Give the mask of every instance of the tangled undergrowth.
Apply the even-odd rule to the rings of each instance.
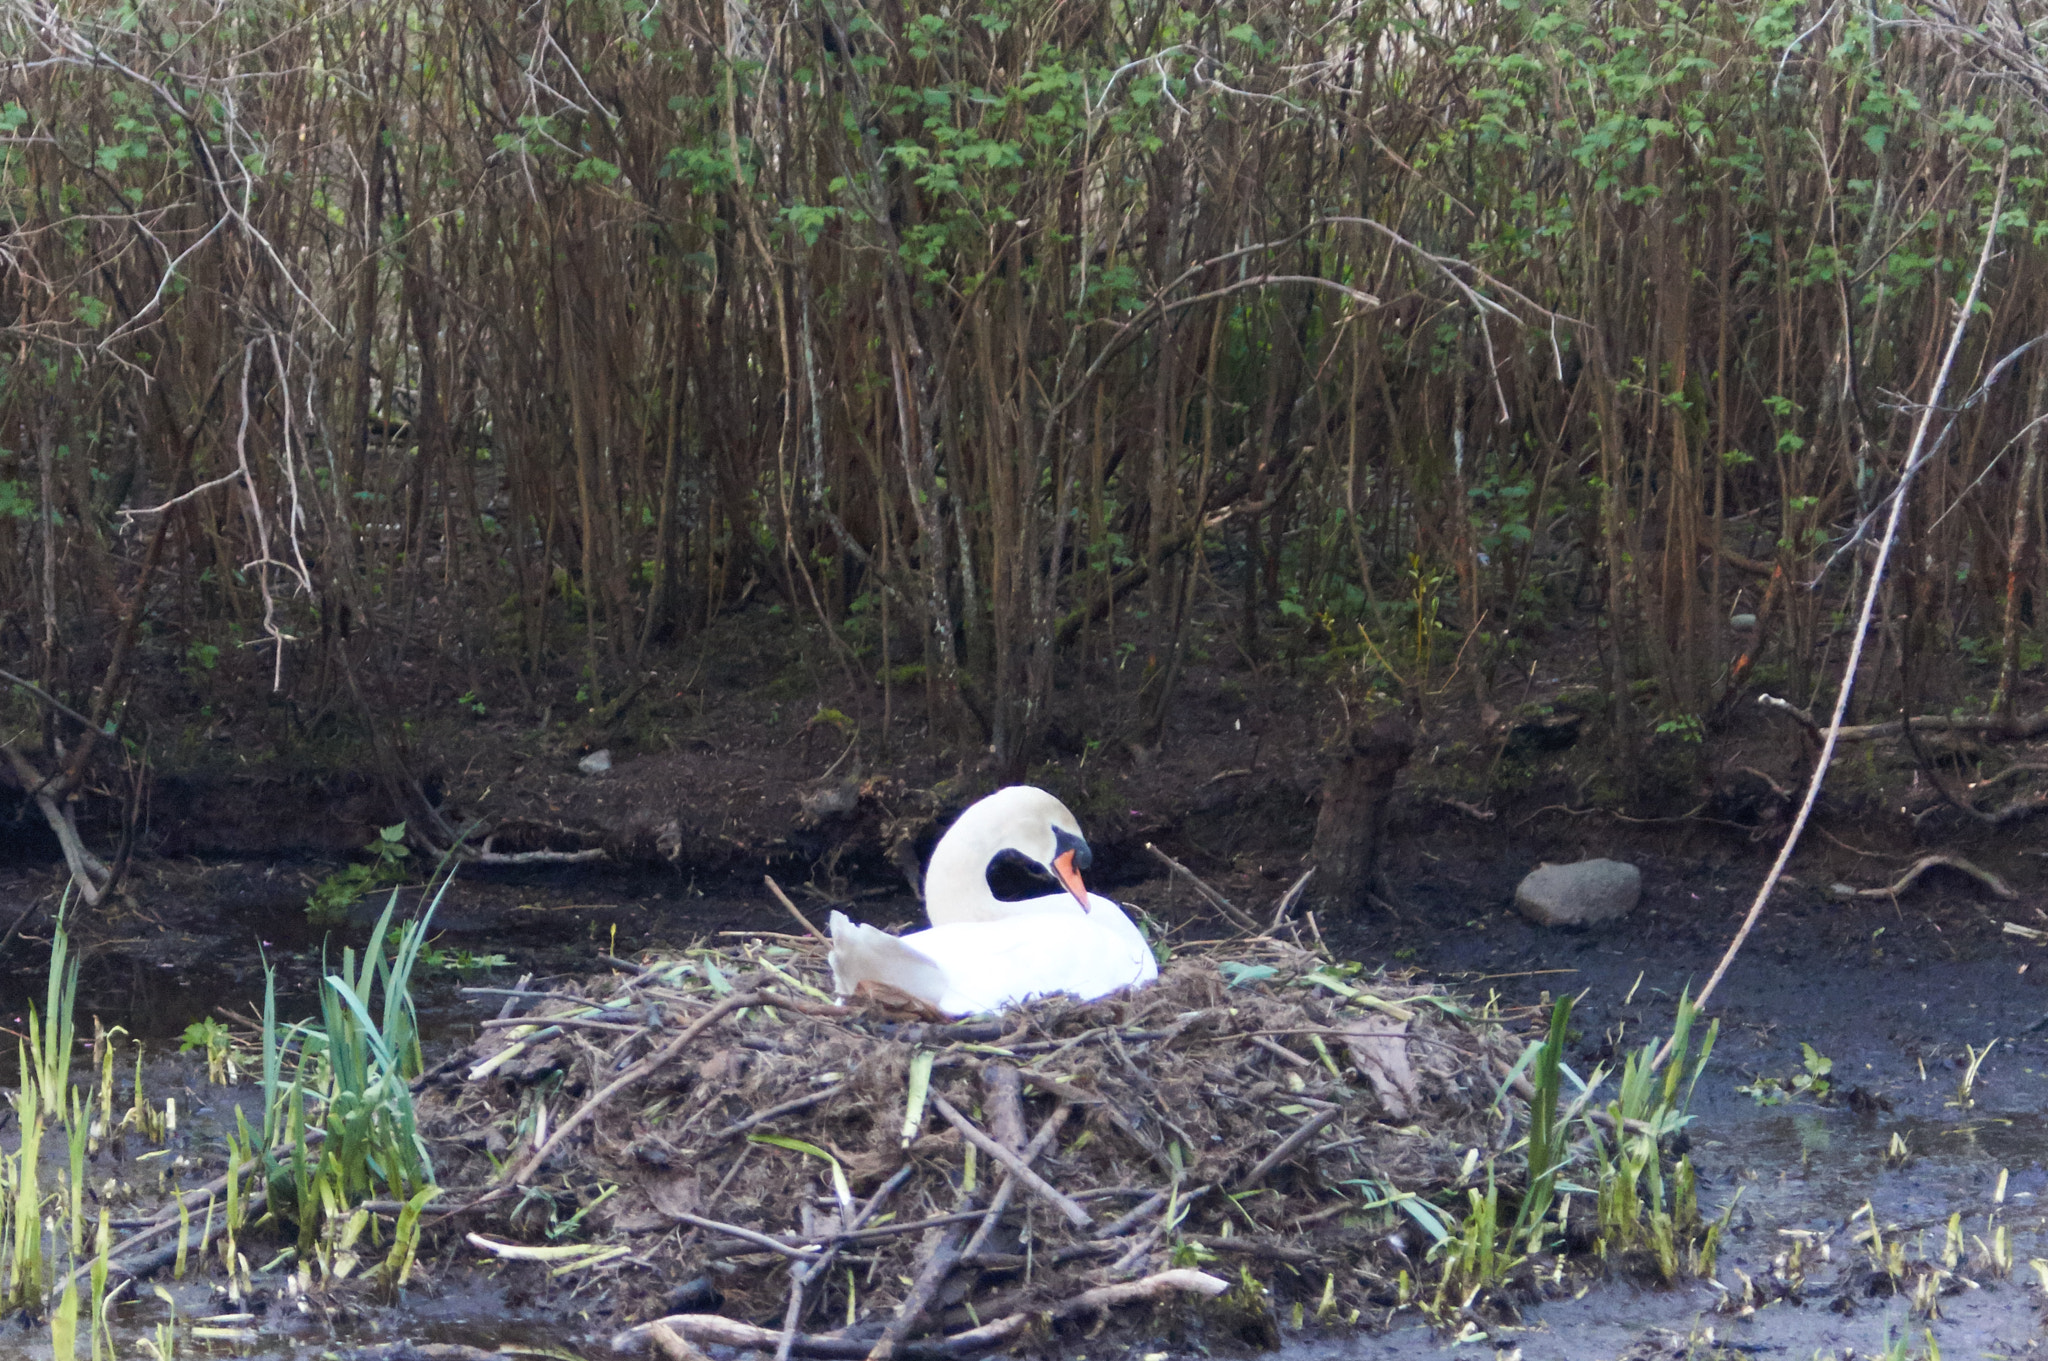
[[[1090,1004],[1051,999],[996,1019],[944,1025],[832,1002],[822,946],[801,936],[756,936],[505,1003],[482,1040],[437,1068],[421,1097],[420,1123],[454,1181],[495,1184],[493,1215],[468,1241],[494,1256],[538,1262],[573,1295],[606,1296],[630,1318],[668,1317],[620,1336],[624,1345],[716,1342],[815,1356],[963,1355],[1017,1342],[1031,1329],[1138,1301],[1204,1298],[1164,1319],[1269,1342],[1282,1319],[1379,1324],[1408,1307],[1470,1334],[1558,1266],[1563,1238],[1617,1252],[1640,1251],[1665,1274],[1700,1262],[1701,1232],[1685,1164],[1667,1189],[1661,1141],[1676,1128],[1678,1060],[1663,1078],[1632,1058],[1619,1101],[1594,1111],[1592,1083],[1560,1095],[1562,1007],[1543,1046],[1512,1033],[1504,1015],[1395,974],[1371,974],[1270,936],[1180,952],[1152,987]],[[1595,1172],[1593,1187],[1567,1180],[1574,1162]],[[1531,1098],[1552,1112],[1530,1126]]]

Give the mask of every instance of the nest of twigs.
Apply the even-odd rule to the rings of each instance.
[[[508,1242],[592,1242],[613,1250],[547,1258],[564,1285],[601,1291],[634,1317],[670,1316],[621,1337],[680,1355],[706,1341],[818,1356],[959,1356],[1009,1343],[1031,1327],[1133,1301],[1213,1295],[1231,1326],[1270,1334],[1275,1303],[1304,1301],[1322,1317],[1356,1318],[1393,1303],[1389,1278],[1420,1261],[1426,1246],[1400,1202],[1471,1182],[1474,1150],[1498,1153],[1516,1119],[1496,1098],[1521,1042],[1438,989],[1341,965],[1271,937],[1179,954],[1153,986],[1092,1004],[1052,998],[992,1020],[943,1025],[831,1002],[822,945],[802,937],[763,936],[508,1002],[481,1040],[430,1076],[420,1116],[449,1176],[459,1147],[477,1159],[463,1182],[497,1178],[502,1220],[470,1240],[483,1250],[518,1256]]]

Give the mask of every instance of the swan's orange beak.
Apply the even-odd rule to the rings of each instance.
[[[1074,850],[1068,849],[1062,851],[1053,858],[1052,866],[1059,880],[1075,898],[1085,912],[1090,910],[1089,894],[1076,863],[1076,854]]]

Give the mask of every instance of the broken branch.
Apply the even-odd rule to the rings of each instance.
[[[1258,923],[1206,883],[1190,869],[1164,852],[1153,843],[1147,842],[1145,849],[1175,874],[1185,879],[1203,899],[1242,929],[1255,933],[1259,931]]]
[[[1061,1192],[1028,1166],[1022,1157],[993,1140],[951,1105],[945,1098],[934,1093],[931,1098],[932,1106],[974,1146],[1000,1163],[1029,1190],[1061,1213],[1077,1228],[1090,1228],[1094,1221],[1087,1210]]]

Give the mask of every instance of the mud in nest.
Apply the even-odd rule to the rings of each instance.
[[[1389,1278],[1416,1267],[1427,1244],[1401,1202],[1470,1185],[1482,1161],[1508,1189],[1519,1184],[1520,1098],[1496,1096],[1524,1041],[1439,989],[1341,964],[1270,937],[1181,952],[1152,986],[1091,1004],[1052,998],[985,1021],[943,1025],[831,1002],[822,946],[803,937],[759,937],[733,948],[705,949],[508,1004],[480,1041],[428,1076],[419,1113],[445,1177],[503,1187],[476,1246],[587,1242],[618,1250],[551,1260],[560,1285],[611,1299],[629,1318],[682,1315],[623,1339],[668,1348],[709,1341],[815,1355],[960,1355],[1010,1342],[1029,1323],[1175,1295],[1228,1295],[1203,1312],[1258,1341],[1272,1334],[1274,1305],[1299,1302],[1326,1319],[1367,1317],[1396,1303]]]

